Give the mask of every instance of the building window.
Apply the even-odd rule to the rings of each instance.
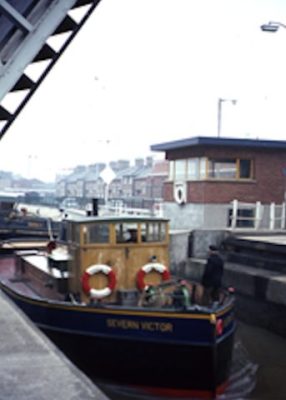
[[[234,160],[223,159],[219,160],[210,159],[208,163],[208,176],[209,178],[222,179],[235,179],[236,177],[236,161]]]
[[[186,179],[186,160],[184,159],[180,160],[177,160],[175,161],[174,176],[175,181],[181,181]]]
[[[174,161],[170,161],[169,164],[169,180],[171,180],[171,182],[174,178],[174,167],[175,163]]]
[[[198,180],[211,179],[224,180],[251,179],[253,176],[253,164],[251,159],[209,159],[205,157],[196,158],[182,159],[169,162],[169,179],[172,181]]]
[[[247,159],[208,159],[208,178],[225,180],[230,179],[251,179],[252,175],[252,165],[251,160]]]
[[[199,159],[200,161],[200,179],[206,179],[207,175],[207,158],[204,157]]]
[[[240,179],[250,179],[252,176],[252,165],[251,160],[245,159],[240,159],[239,162],[239,175]]]
[[[199,168],[200,166],[200,162],[199,158],[192,158],[187,160],[187,179],[190,180],[196,180],[200,179],[200,172]]]

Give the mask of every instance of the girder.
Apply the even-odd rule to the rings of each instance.
[[[97,6],[101,0],[0,0],[0,140],[16,118],[52,68]],[[43,60],[48,61],[37,80],[29,76],[26,71],[28,66]],[[12,111],[5,106],[5,97],[16,91],[24,91],[20,101]],[[49,37],[65,34],[63,43],[60,49],[54,49],[48,42]],[[80,21],[75,21],[69,12],[83,6],[82,17]]]

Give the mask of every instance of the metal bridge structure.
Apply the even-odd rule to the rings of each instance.
[[[97,6],[100,0],[0,0],[0,140],[41,84]],[[32,74],[33,66],[37,66],[37,74]]]

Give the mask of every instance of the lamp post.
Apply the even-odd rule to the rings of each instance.
[[[217,135],[219,138],[221,134],[221,130],[222,112],[222,103],[225,102],[229,101],[232,102],[233,105],[236,105],[237,100],[235,99],[229,99],[219,98],[218,101],[217,119]]]
[[[274,33],[278,31],[280,27],[281,27],[286,29],[286,25],[280,22],[271,21],[265,24],[261,25],[261,27],[260,27],[262,31],[267,32]]]

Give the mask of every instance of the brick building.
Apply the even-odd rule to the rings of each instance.
[[[254,215],[255,211],[249,205],[248,209],[245,203],[254,204],[258,202],[262,205],[263,213],[260,217],[259,228],[269,227],[269,211],[271,203],[282,204],[285,200],[286,178],[286,141],[278,141],[222,138],[214,137],[195,137],[187,139],[164,143],[151,146],[152,151],[165,151],[165,157],[169,162],[169,177],[164,186],[164,207],[165,215],[171,219],[171,225],[175,228],[221,228],[230,226],[233,209],[232,202],[236,200],[245,205],[237,211],[241,217]],[[249,222],[241,222],[241,226],[248,226]]]

